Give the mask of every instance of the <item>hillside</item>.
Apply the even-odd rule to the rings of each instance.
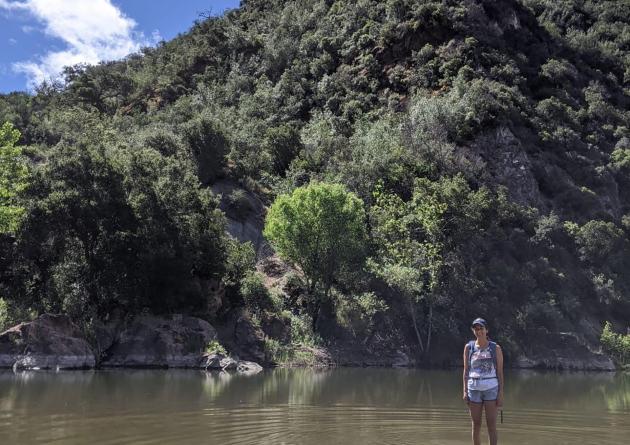
[[[511,358],[536,356],[539,343],[575,344],[596,351],[604,322],[625,333],[630,315],[630,3],[626,1],[480,0],[452,1],[243,0],[239,9],[197,22],[186,34],[121,61],[66,69],[66,84],[41,86],[34,96],[18,93],[0,96],[0,122],[10,122],[22,133],[19,143],[30,160],[30,185],[16,198],[25,210],[18,229],[2,236],[0,288],[6,321],[44,312],[66,312],[89,330],[92,322],[145,312],[197,314],[228,327],[244,313],[270,361],[296,360],[296,344],[373,357],[399,350],[417,363],[456,361],[471,320],[482,313]],[[260,233],[264,210],[278,197],[315,182],[340,184],[360,198],[364,207],[366,239],[364,254],[334,273],[324,287],[308,286],[308,276],[250,245],[237,243],[224,235],[226,227],[245,226]],[[436,247],[431,277],[416,285],[395,280],[391,266],[402,266],[399,244]],[[409,221],[436,208],[434,230],[422,218],[392,233],[390,221]],[[221,201],[210,190],[222,191]],[[225,342],[233,342],[226,327]]]

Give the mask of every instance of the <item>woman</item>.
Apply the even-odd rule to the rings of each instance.
[[[504,386],[503,373],[503,355],[500,346],[488,339],[487,322],[481,318],[477,318],[472,323],[472,330],[477,340],[470,341],[464,348],[463,399],[467,402],[472,422],[472,437],[474,445],[481,445],[480,435],[482,420],[482,412],[485,408],[487,428],[491,445],[497,445],[497,430],[496,425],[498,409],[502,407]]]

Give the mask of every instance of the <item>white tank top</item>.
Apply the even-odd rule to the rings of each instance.
[[[470,360],[470,364],[468,385],[469,389],[483,391],[494,388],[499,385],[493,359],[489,347],[481,348],[475,346]]]

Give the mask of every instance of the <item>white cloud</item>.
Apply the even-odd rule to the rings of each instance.
[[[157,44],[164,40],[161,35],[158,29],[155,29],[152,33],[152,42],[155,44]]]
[[[103,61],[119,59],[137,50],[148,43],[142,34],[134,31],[136,24],[134,20],[126,16],[108,0],[32,0],[14,1],[0,0],[0,9],[12,11],[24,11],[31,15],[44,27],[43,32],[48,36],[62,40],[66,44],[66,48],[60,51],[51,51],[35,60],[23,61],[13,64],[14,70],[26,74],[31,88],[46,80],[58,78],[64,66],[74,65],[80,63],[94,64]]]

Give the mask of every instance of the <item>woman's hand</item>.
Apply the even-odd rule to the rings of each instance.
[[[503,407],[503,391],[500,391],[497,398],[496,402],[497,408],[499,408]]]
[[[464,390],[462,399],[467,403],[469,402],[468,396],[466,390],[465,392]]]

